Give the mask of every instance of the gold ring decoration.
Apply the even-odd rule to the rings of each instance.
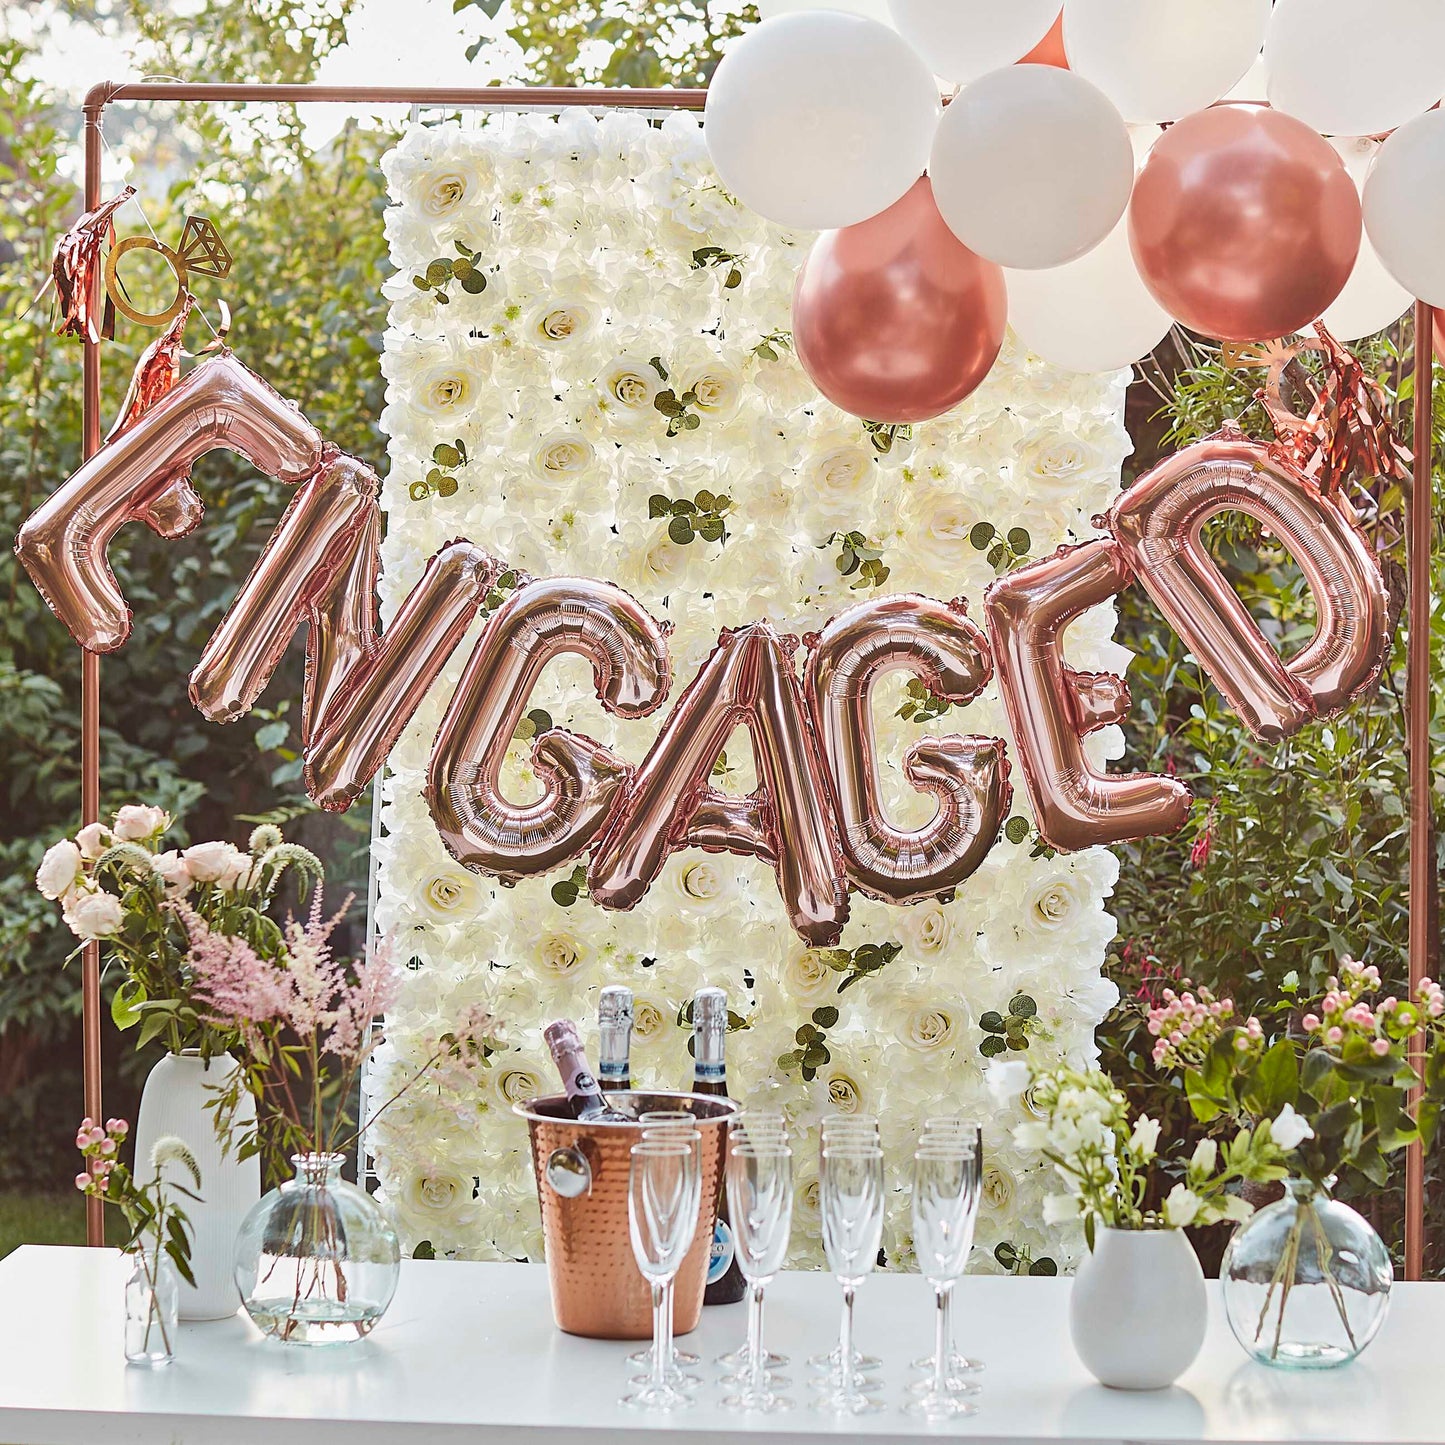
[[[133,322],[147,326],[164,326],[180,313],[189,289],[187,284],[190,273],[223,278],[232,268],[232,257],[212,223],[205,217],[186,216],[179,248],[173,248],[150,236],[132,236],[119,241],[107,255],[104,271],[106,291],[116,309]],[[168,307],[156,313],[144,313],[131,305],[117,274],[117,265],[121,256],[130,250],[154,250],[164,258],[177,278],[176,296]]]

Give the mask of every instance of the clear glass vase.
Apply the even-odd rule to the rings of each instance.
[[[366,1336],[385,1312],[395,1292],[400,1266],[399,1240],[382,1207],[369,1195],[341,1177],[342,1154],[308,1154],[292,1156],[295,1177],[263,1196],[243,1220],[236,1242],[235,1279],[243,1304],[254,1323],[268,1335],[292,1344],[319,1345],[352,1341]]]
[[[137,1247],[133,1253],[134,1268],[125,1286],[125,1357],[130,1364],[149,1367],[163,1366],[173,1361],[178,1319],[179,1278],[167,1256],[152,1247]]]
[[[1370,1343],[1385,1318],[1394,1276],[1388,1251],[1377,1233],[1357,1211],[1329,1197],[1330,1179],[1322,1186],[1307,1180],[1287,1180],[1283,1199],[1261,1210],[1236,1230],[1220,1265],[1226,1311],[1234,1335],[1253,1358],[1266,1365],[1298,1369],[1330,1368],[1350,1362]]]

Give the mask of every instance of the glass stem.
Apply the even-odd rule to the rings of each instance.
[[[947,1379],[949,1344],[949,1302],[951,1298],[951,1285],[946,1283],[935,1284],[936,1311],[935,1316],[935,1351],[934,1355],[932,1393],[941,1396],[947,1393]]]
[[[748,1332],[748,1361],[749,1391],[756,1395],[761,1395],[765,1384],[762,1330],[764,1289],[762,1283],[754,1283],[751,1287],[749,1303]]]
[[[951,1371],[954,1352],[953,1342],[952,1309],[952,1289],[950,1286],[944,1293],[939,1303],[940,1318],[939,1327],[942,1331],[944,1355],[947,1369]]]
[[[843,1283],[843,1308],[840,1331],[840,1370],[841,1392],[844,1396],[852,1395],[854,1389],[853,1342],[853,1310],[856,1287],[851,1281]]]
[[[671,1358],[671,1336],[665,1284],[652,1283],[653,1332],[652,1387],[657,1390],[666,1388],[666,1372]]]

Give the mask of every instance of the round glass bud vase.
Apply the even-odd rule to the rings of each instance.
[[[1237,1230],[1224,1254],[1220,1270],[1227,1316],[1236,1338],[1253,1358],[1266,1365],[1297,1369],[1329,1368],[1351,1362],[1373,1339],[1386,1315],[1393,1279],[1392,1261],[1382,1240],[1360,1213],[1330,1197],[1331,1178],[1322,1186],[1307,1180],[1287,1180],[1283,1199],[1260,1210]]]
[[[399,1240],[383,1209],[370,1195],[341,1177],[342,1154],[308,1154],[292,1156],[296,1176],[264,1195],[243,1220],[236,1242],[235,1279],[244,1307],[255,1324],[268,1335],[291,1344],[320,1345],[352,1341],[366,1336],[385,1312],[395,1292],[400,1266]]]

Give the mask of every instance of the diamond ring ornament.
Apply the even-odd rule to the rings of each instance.
[[[212,222],[205,217],[188,215],[185,219],[179,245],[174,249],[152,236],[132,236],[119,241],[108,253],[104,271],[106,290],[116,309],[138,325],[163,326],[177,316],[189,291],[187,281],[190,274],[224,278],[232,269],[232,257]],[[122,255],[133,250],[154,250],[164,258],[176,276],[176,296],[164,310],[151,313],[141,311],[132,305],[117,274],[117,264]]]

